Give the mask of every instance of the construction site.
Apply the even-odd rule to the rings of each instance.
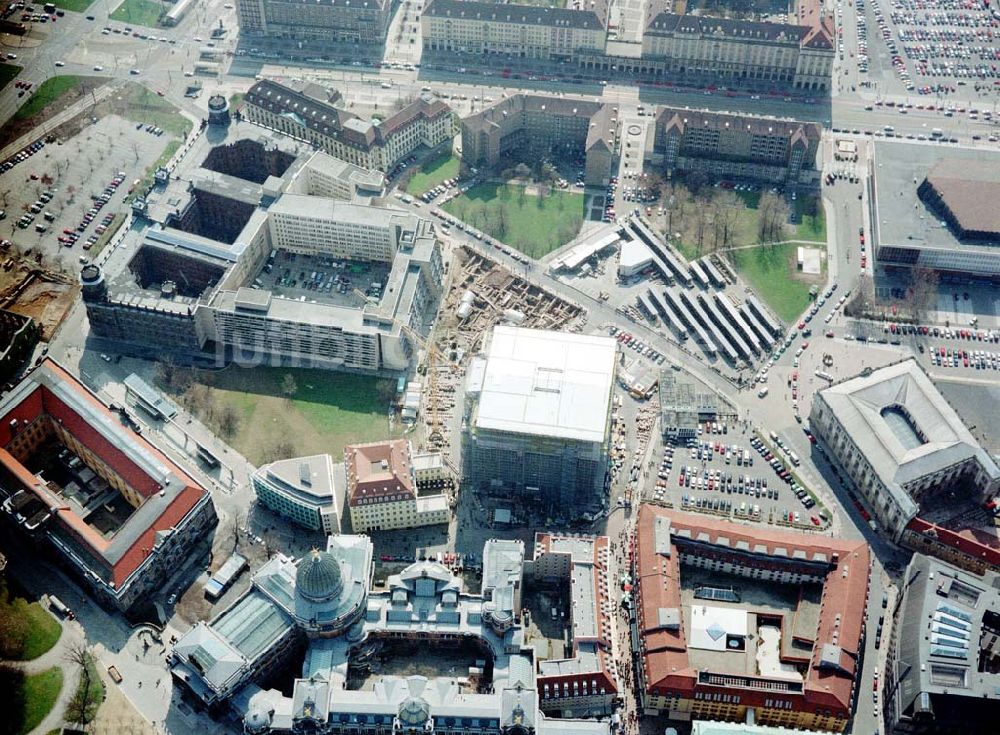
[[[404,399],[404,418],[407,402],[413,408],[419,404],[420,416],[416,442],[422,451],[440,450],[449,458],[452,449],[458,446],[452,442],[461,423],[461,386],[470,358],[480,351],[484,339],[496,325],[505,324],[531,328],[579,332],[586,326],[586,312],[580,307],[526,281],[497,263],[463,246],[453,250],[448,289],[443,297],[435,326],[428,340],[418,340],[424,349],[418,371],[424,383],[411,384]]]

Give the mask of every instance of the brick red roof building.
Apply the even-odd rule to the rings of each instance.
[[[417,497],[410,456],[410,449],[407,440],[392,440],[365,444],[350,445],[345,448],[345,458],[348,485],[347,492],[349,506],[382,502],[394,502]]]
[[[35,539],[49,541],[58,558],[85,580],[103,603],[124,610],[159,588],[193,543],[218,522],[209,492],[129,425],[127,420],[104,404],[86,387],[52,359],[46,359],[0,401],[0,502],[6,512]]]
[[[753,707],[759,724],[843,731],[850,718],[867,605],[870,553],[866,543],[733,523],[646,505],[640,509],[634,552],[636,591],[636,622],[633,632],[638,639],[638,654],[641,659],[640,683],[646,709],[667,712],[672,718],[744,721],[748,709]],[[727,649],[695,655],[690,642],[694,606],[704,609],[725,603],[730,613],[747,610],[759,624],[780,628],[775,669],[764,676],[756,669],[740,670],[740,655]],[[718,603],[714,600],[682,601],[682,595],[694,594],[681,587],[683,574],[696,567],[749,579],[755,600],[780,584],[785,591],[798,592],[796,608],[782,613],[755,607],[757,602]],[[750,630],[746,640],[758,651],[764,648],[759,629]]]
[[[573,657],[540,661],[536,683],[541,711],[564,717],[597,717],[611,715],[618,690],[617,675],[612,651],[614,602],[611,598],[611,581],[608,577],[610,548],[607,536],[592,537],[543,533],[537,533],[535,537],[534,558],[528,567],[536,580],[544,584],[554,582],[569,583],[569,599],[573,605],[567,613]]]

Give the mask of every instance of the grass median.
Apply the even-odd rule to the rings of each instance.
[[[38,86],[35,92],[27,102],[18,109],[13,118],[15,120],[25,120],[38,114],[80,85],[84,78],[76,75],[60,75],[48,79]]]

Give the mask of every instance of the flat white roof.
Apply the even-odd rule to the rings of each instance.
[[[614,379],[616,344],[613,338],[514,327],[496,326],[493,331],[488,350],[476,423],[476,428],[602,443],[607,432],[611,394]]]
[[[690,633],[688,647],[721,652],[727,650],[727,636],[747,637],[748,628],[747,613],[744,609],[715,607],[694,603],[691,607]]]

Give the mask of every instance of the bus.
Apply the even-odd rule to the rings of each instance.
[[[826,372],[821,370],[815,371],[815,375],[820,378],[829,382],[833,382],[833,376]]]

